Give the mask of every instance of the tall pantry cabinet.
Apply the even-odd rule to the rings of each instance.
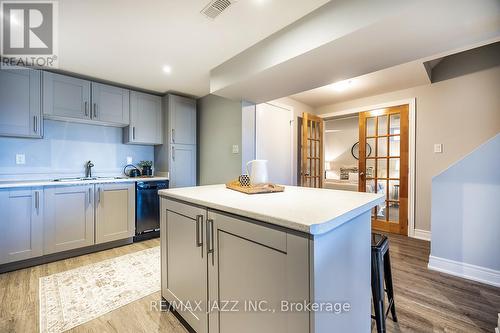
[[[196,100],[176,95],[169,94],[163,97],[162,103],[164,126],[163,145],[155,148],[155,167],[162,173],[168,172],[170,180],[170,188],[196,186],[197,162],[197,128],[197,120]]]

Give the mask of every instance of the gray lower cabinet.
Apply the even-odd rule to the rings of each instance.
[[[43,130],[42,127],[43,122],[41,110],[41,71],[22,68],[0,69],[0,136],[30,137],[35,138],[41,138]]]
[[[162,144],[162,125],[161,102],[161,97],[153,95],[132,91],[130,94],[130,125],[124,129],[124,142],[127,144],[143,144],[158,145]]]
[[[196,158],[196,145],[186,145],[177,144],[171,145],[170,154],[171,152],[170,163],[170,187],[173,188],[183,187],[196,186],[196,167],[197,163]]]
[[[92,103],[91,107],[93,120],[105,123],[125,126],[129,125],[130,103],[130,92],[129,90],[112,86],[93,82],[92,85]]]
[[[119,184],[101,184],[95,185],[95,228],[96,244],[109,242],[122,239],[133,237],[135,233],[135,183],[121,183]]]
[[[44,254],[50,254],[74,249],[92,245],[94,244],[94,185],[77,185],[75,186],[58,186],[46,187],[44,191],[45,198],[45,206],[44,237],[45,241],[44,248]]]
[[[43,190],[40,188],[23,188],[21,189],[10,189],[0,190],[0,210],[1,214],[0,225],[0,264],[4,264],[36,257],[43,255]]]
[[[73,185],[63,185],[34,188],[6,189],[0,189],[0,265],[103,243],[128,239],[135,235],[135,183],[107,183],[109,184]]]
[[[182,316],[197,333],[208,333],[208,324],[206,311],[207,297],[207,257],[206,250],[204,220],[206,216],[206,209],[186,205],[170,200],[162,200],[161,207],[161,224],[160,228],[162,248],[162,296],[173,305]],[[202,308],[197,310],[195,302],[202,302]]]
[[[202,313],[187,311],[180,312],[181,316],[199,333],[209,332],[226,333],[240,332],[245,333],[302,333],[310,331],[309,311],[281,311],[281,301],[308,303],[310,299],[309,258],[309,239],[290,231],[270,227],[260,222],[220,213],[203,208],[167,199],[161,199],[162,296],[169,302],[202,301],[204,305],[203,310],[208,310],[208,318]]]
[[[210,312],[209,323],[209,332],[228,333],[232,332],[247,333],[255,332],[266,333],[300,333],[309,332],[309,312],[281,311],[281,301],[298,302],[308,302],[310,298],[309,291],[309,243],[306,237],[268,227],[251,220],[246,220],[208,210],[207,230],[209,242],[208,247],[209,254],[208,261],[209,304],[222,304],[229,299],[238,303],[238,312],[214,310]]]
[[[58,120],[92,120],[91,105],[91,82],[86,80],[49,72],[43,72],[43,113],[45,117]]]

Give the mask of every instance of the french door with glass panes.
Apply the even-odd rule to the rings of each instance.
[[[300,156],[301,154],[301,186],[305,187],[322,188],[323,186],[324,170],[323,135],[323,131],[324,123],[323,119],[315,115],[304,112],[302,120],[301,140],[302,140]]]
[[[359,150],[359,192],[383,193],[385,197],[385,202],[375,207],[372,211],[372,229],[407,235],[408,221],[408,179],[409,123],[409,109],[407,104],[399,106],[369,111],[360,113],[359,120],[360,141]]]

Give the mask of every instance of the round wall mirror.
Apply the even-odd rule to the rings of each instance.
[[[359,142],[357,142],[352,146],[351,150],[352,156],[357,160],[359,160]],[[372,150],[371,146],[367,143],[366,144],[366,153],[367,151],[366,157],[368,157],[371,155],[372,151]]]

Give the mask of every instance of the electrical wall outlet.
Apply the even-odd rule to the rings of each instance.
[[[239,152],[239,146],[237,145],[233,145],[232,148],[232,153],[234,154],[238,154]]]
[[[441,144],[434,144],[434,153],[442,153],[443,151],[443,145]]]
[[[132,164],[133,162],[133,158],[129,156],[125,159],[127,160],[127,164]]]
[[[25,154],[16,154],[16,164],[19,165],[24,165],[26,163],[25,158]]]

